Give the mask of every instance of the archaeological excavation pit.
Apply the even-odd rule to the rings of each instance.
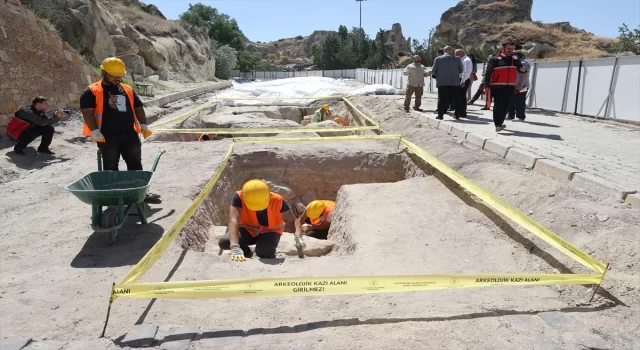
[[[334,143],[324,142],[314,143],[308,142],[284,145],[264,144],[255,145],[247,144],[237,145],[219,179],[203,204],[181,232],[181,243],[183,248],[198,251],[213,251],[217,249],[217,237],[224,233],[228,223],[229,207],[233,193],[241,188],[245,181],[255,178],[263,179],[269,183],[272,191],[281,195],[292,210],[299,203],[305,205],[316,199],[333,200],[338,208],[340,204],[337,194],[343,185],[378,183],[391,183],[419,176],[424,176],[424,172],[407,156],[402,148],[398,148],[398,141],[351,141]],[[334,232],[330,229],[329,238],[335,245],[333,249],[348,252],[353,250],[353,239],[345,236],[346,232]],[[293,225],[288,225],[285,229],[285,236],[295,231]]]
[[[349,126],[364,126],[369,125],[354,111],[344,101],[317,101],[307,106],[278,105],[236,106],[215,105],[206,108],[183,120],[161,126],[161,129],[243,129],[249,130],[254,129],[299,128],[303,130],[306,127],[329,127],[340,128],[340,126],[332,120],[327,120],[317,123],[310,123],[312,114],[324,104],[328,104],[332,113],[332,117],[337,117],[348,121]],[[201,133],[167,133],[163,132],[154,134],[150,140],[154,141],[175,142],[191,142],[200,140]],[[342,136],[353,135],[374,134],[371,130],[358,131],[330,132],[306,133],[312,137]],[[218,133],[209,135],[211,140],[217,140],[234,137],[247,137],[258,136],[269,137],[279,135],[275,132],[266,134],[230,134]]]

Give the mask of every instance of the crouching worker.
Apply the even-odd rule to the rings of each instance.
[[[311,122],[312,123],[317,123],[325,120],[329,120],[329,119],[332,115],[332,114],[329,107],[329,105],[324,104],[320,109],[316,110],[312,117]]]
[[[303,214],[299,218],[304,234],[313,238],[326,240],[327,238],[332,218],[332,214],[335,208],[335,202],[327,200],[316,200],[309,203],[306,207]]]
[[[245,258],[251,258],[253,254],[249,246],[254,244],[256,255],[260,258],[271,259],[276,257],[276,249],[278,245],[286,223],[294,223],[296,234],[304,250],[305,244],[302,238],[302,228],[300,223],[294,216],[282,196],[270,191],[269,185],[265,181],[257,179],[253,179],[244,183],[241,190],[234,193],[231,203],[228,228],[226,233],[218,240],[220,249],[231,249],[231,261],[245,261]]]
[[[26,105],[16,112],[14,117],[12,117],[5,131],[9,137],[18,141],[14,148],[14,152],[19,155],[25,155],[24,149],[39,136],[42,136],[40,144],[37,150],[40,153],[51,155],[56,154],[49,149],[55,131],[52,125],[57,122],[62,118],[68,117],[68,114],[61,110],[56,111],[54,116],[50,118],[45,114],[49,107],[47,98],[40,96],[36,96],[32,101],[31,105]]]

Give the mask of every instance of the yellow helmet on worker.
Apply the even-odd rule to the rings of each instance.
[[[100,67],[102,70],[110,75],[118,77],[122,77],[126,76],[126,71],[124,62],[120,59],[115,57],[109,57],[104,59]]]
[[[329,105],[326,104],[322,106],[322,110],[323,109],[327,111],[329,110]]]
[[[311,219],[315,219],[321,216],[323,213],[325,209],[325,205],[323,201],[319,200],[315,200],[311,202],[306,206],[306,215]]]
[[[264,181],[259,179],[252,179],[244,183],[242,187],[242,194],[245,205],[246,204],[247,208],[253,211],[258,211],[265,210],[269,205],[271,196],[270,192],[270,188],[268,184]]]

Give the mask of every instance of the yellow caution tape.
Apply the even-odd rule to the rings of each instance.
[[[600,284],[604,275],[586,274],[487,274],[461,275],[446,275],[362,276],[308,277],[292,278],[267,278],[257,279],[193,281],[127,284],[115,286],[112,290],[112,298],[122,297],[143,298],[235,298],[301,296],[320,296],[346,294],[363,294],[422,291],[431,290],[499,286],[567,285]]]
[[[231,97],[227,98],[223,97],[213,97],[213,100],[223,101],[228,100],[258,100],[256,101],[265,100],[318,100],[337,99],[341,99],[344,97],[340,95],[338,96],[329,96],[307,97],[303,97],[291,98],[281,97],[259,98],[242,98],[238,97],[238,98]]]
[[[177,116],[165,121],[151,125],[149,128],[154,129],[154,133],[156,131],[155,128],[164,125],[184,119],[200,111],[201,110],[210,106],[215,102],[213,101],[208,101],[193,109],[187,112]]]
[[[415,144],[402,138],[402,142],[410,150],[442,173],[485,202],[491,207],[504,215],[576,261],[597,272],[602,273],[606,270],[605,264],[590,256],[559,236],[503,201],[499,198],[463,176]]]
[[[362,116],[373,125],[378,126],[379,126],[379,123],[373,119],[368,116],[357,108],[349,99],[345,98],[343,98],[343,101],[350,107],[355,111]]]
[[[325,137],[307,138],[269,138],[265,137],[261,138],[242,138],[234,139],[234,142],[239,143],[269,143],[292,142],[328,142],[362,140],[399,140],[402,136],[399,134],[386,134],[384,135],[364,135],[342,136]]]
[[[380,126],[355,126],[353,127],[297,127],[275,128],[213,128],[191,129],[153,129],[154,133],[195,133],[200,134],[204,133],[211,134],[230,134],[261,134],[296,133],[337,132],[362,131],[365,130],[378,130]]]
[[[163,253],[164,253],[171,243],[186,224],[189,219],[193,216],[213,188],[226,166],[234,147],[234,143],[231,143],[228,151],[222,163],[216,172],[207,183],[200,193],[165,234],[129,272],[122,281],[121,284],[127,284],[134,283],[147,272]]]

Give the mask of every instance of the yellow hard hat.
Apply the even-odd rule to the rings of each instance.
[[[125,64],[121,59],[114,57],[109,57],[104,60],[100,67],[101,69],[110,75],[120,77],[126,76]]]
[[[267,208],[270,202],[270,190],[269,186],[265,181],[258,179],[253,179],[244,183],[242,187],[243,200],[246,205],[248,209],[255,211],[259,211],[263,210]]]
[[[309,218],[314,219],[318,218],[324,212],[325,208],[325,203],[320,200],[316,200],[309,203],[306,207],[306,214]]]
[[[322,106],[322,110],[323,109],[328,111],[329,109],[329,105],[326,105],[326,104]]]

